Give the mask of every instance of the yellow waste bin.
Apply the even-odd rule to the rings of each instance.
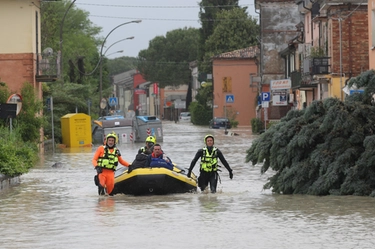
[[[77,147],[90,146],[92,145],[91,124],[91,116],[81,113],[71,113],[65,115],[61,117],[61,121],[62,143],[69,147]]]

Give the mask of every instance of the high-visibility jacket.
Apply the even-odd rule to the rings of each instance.
[[[113,170],[116,170],[116,168],[118,164],[118,159],[119,151],[116,147],[110,152],[108,148],[105,145],[104,148],[104,152],[103,156],[99,157],[97,166]]]
[[[209,153],[209,151],[206,146],[203,149],[203,155],[201,158],[200,167],[202,172],[203,171],[208,172],[217,171],[218,169],[217,164],[218,166],[217,152],[217,148],[215,147],[213,147],[211,153]]]

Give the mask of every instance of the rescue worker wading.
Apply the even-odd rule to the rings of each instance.
[[[106,193],[111,194],[113,190],[114,186],[114,172],[118,164],[119,163],[125,166],[129,166],[129,163],[122,158],[120,152],[116,146],[117,139],[117,135],[113,133],[109,133],[106,137],[106,144],[99,147],[95,153],[93,158],[92,163],[95,168],[97,172],[97,177],[95,182],[98,187],[99,195],[103,195]]]
[[[219,176],[218,173],[218,157],[222,163],[229,172],[230,179],[233,179],[233,173],[228,163],[219,149],[213,146],[214,144],[214,139],[213,135],[206,135],[204,139],[205,145],[207,146],[202,149],[199,149],[191,163],[188,172],[187,176],[191,178],[191,173],[198,159],[201,158],[200,167],[200,174],[198,178],[198,185],[203,192],[210,183],[210,187],[211,193],[216,193],[217,184]]]

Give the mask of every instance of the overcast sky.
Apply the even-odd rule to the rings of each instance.
[[[109,49],[106,54],[111,58],[126,56],[137,57],[139,51],[148,48],[149,41],[160,35],[165,36],[167,32],[176,29],[187,27],[193,27],[198,28],[201,26],[199,22],[199,9],[198,4],[199,0],[161,0],[157,1],[153,0],[130,0],[126,1],[122,0],[77,0],[75,3],[76,7],[88,11],[90,14],[89,19],[96,25],[103,28],[101,34],[103,38],[107,36],[112,29],[113,31],[108,37],[106,43],[107,48],[117,41],[134,36],[135,39],[118,42]],[[240,0],[238,5],[248,7],[248,13],[258,19],[258,15],[254,12],[254,0]],[[142,20],[142,23],[130,23],[113,30],[117,25],[134,20]],[[124,50],[124,53],[115,53],[120,50]]]

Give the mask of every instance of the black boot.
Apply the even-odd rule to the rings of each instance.
[[[99,185],[98,188],[98,194],[101,195],[105,195],[105,189]]]

